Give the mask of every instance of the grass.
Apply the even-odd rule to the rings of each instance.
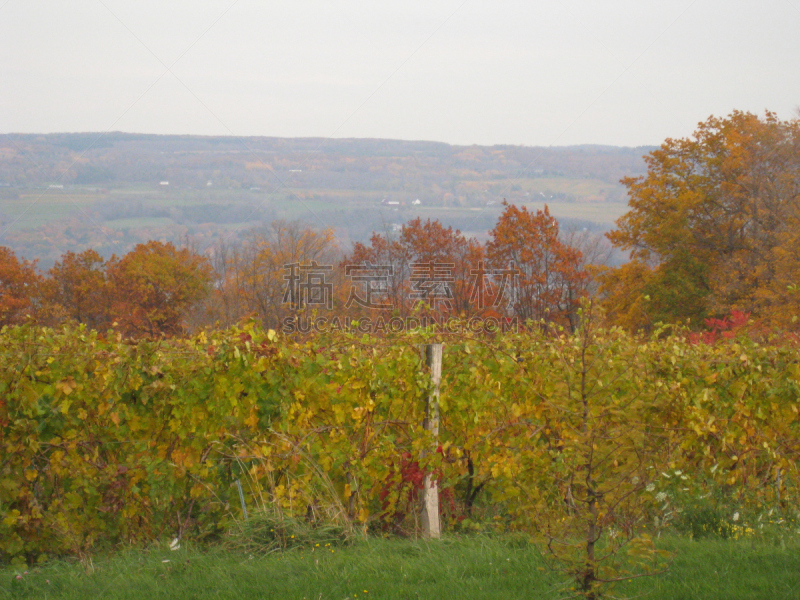
[[[516,537],[463,536],[434,541],[390,539],[370,539],[348,546],[314,546],[264,554],[250,554],[216,548],[203,551],[185,547],[173,552],[165,547],[131,551],[79,561],[56,561],[29,569],[20,581],[15,576],[23,570],[8,567],[0,570],[0,598],[83,599],[159,599],[163,598],[340,600],[349,599],[476,599],[564,598],[563,577],[547,570],[537,549]],[[749,539],[732,540],[706,539],[698,541],[674,537],[663,540],[661,546],[676,552],[676,558],[668,574],[625,582],[613,592],[615,597],[644,597],[654,600],[739,600],[796,598],[800,583],[800,540],[784,545]]]
[[[737,540],[705,539],[694,541],[684,538],[667,539],[664,547],[676,553],[671,570],[664,575],[650,580],[644,579],[636,580],[635,584],[623,584],[618,590],[619,595],[632,596],[650,591],[648,598],[670,600],[722,599],[733,600],[777,600],[797,598],[800,587],[800,541],[795,540],[790,544],[776,544],[744,538]]]
[[[157,550],[124,553],[107,559],[82,564],[59,561],[31,571],[13,591],[14,572],[6,568],[0,580],[0,598],[149,598],[261,598],[290,599],[399,598],[518,598],[527,596],[528,589],[550,590],[556,582],[552,575],[540,570],[542,565],[538,553],[530,547],[513,549],[503,541],[474,538],[470,539],[450,539],[435,543],[420,541],[374,539],[348,547],[314,547],[260,556],[227,552],[217,549],[205,552]]]

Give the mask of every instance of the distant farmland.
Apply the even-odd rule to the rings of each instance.
[[[98,134],[15,135],[0,141],[0,243],[45,268],[65,252],[92,247],[106,255],[123,252],[146,239],[190,241],[201,249],[223,238],[234,239],[237,231],[278,219],[301,220],[318,227],[333,227],[343,247],[417,217],[435,219],[480,238],[493,226],[504,200],[538,210],[546,203],[565,228],[604,231],[626,210],[626,194],[618,179],[644,173],[643,155],[651,149],[592,146],[553,148],[454,146],[438,143],[383,140],[331,140],[134,135],[114,133],[98,138]]]

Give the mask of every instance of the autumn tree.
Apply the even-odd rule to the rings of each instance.
[[[374,232],[368,245],[358,242],[354,243],[352,251],[341,261],[340,268],[350,280],[352,293],[348,293],[346,307],[353,312],[359,312],[359,308],[366,310],[397,310],[407,315],[409,269],[408,258],[404,249],[395,236],[388,232],[383,234]],[[376,278],[370,281],[359,282],[362,276]]]
[[[451,265],[441,272],[449,271],[452,281],[448,285],[452,297],[444,307],[448,313],[455,315],[463,315],[472,313],[477,309],[475,299],[472,294],[476,268],[484,258],[484,250],[481,244],[473,238],[467,238],[457,229],[450,227],[445,228],[438,220],[423,222],[418,218],[405,224],[402,228],[399,241],[412,268],[412,274],[417,281],[422,280],[418,288],[426,289],[426,279],[436,277],[436,273],[429,273],[424,265]]]
[[[41,278],[35,269],[35,262],[17,259],[15,253],[6,247],[0,245],[0,326],[14,324],[24,321],[26,315],[33,313],[37,308],[39,288]]]
[[[214,250],[214,263],[217,280],[208,317],[229,325],[248,315],[258,315],[265,326],[278,327],[282,318],[303,311],[327,308],[328,292],[331,301],[342,302],[338,274],[333,267],[340,260],[332,229],[318,230],[298,222],[276,221],[268,226],[249,230],[234,244],[218,244]],[[319,297],[304,293],[310,276]]]
[[[207,294],[212,278],[212,270],[208,259],[185,248],[177,249],[173,244],[152,241],[140,244],[122,258],[112,257],[107,264],[111,313],[121,329],[130,335],[172,335],[182,332],[185,312]]]
[[[105,260],[94,250],[88,249],[78,254],[69,251],[63,255],[48,272],[48,278],[44,284],[45,296],[54,318],[58,320],[66,318],[82,323],[93,329],[99,329],[109,324],[109,301],[105,270]]]
[[[476,240],[465,236],[457,229],[446,228],[437,220],[416,218],[403,225],[397,235],[374,233],[368,245],[356,243],[351,253],[343,261],[343,268],[350,267],[353,274],[353,267],[368,265],[391,268],[391,274],[386,281],[386,291],[381,301],[402,315],[408,315],[418,303],[426,304],[437,316],[473,314],[476,310],[476,302],[472,296],[473,272],[484,258],[482,245]]]
[[[738,111],[723,119],[713,117],[700,124],[691,138],[668,140],[645,158],[648,169],[646,176],[623,179],[630,197],[630,211],[617,221],[617,228],[608,237],[618,247],[631,253],[632,264],[606,272],[601,281],[608,311],[617,313],[618,322],[636,329],[658,321],[690,320],[699,325],[705,317],[728,315],[732,310],[750,313],[775,325],[790,324],[797,308],[795,280],[800,258],[800,120],[781,121],[769,111],[763,118]],[[627,309],[614,305],[623,298]]]
[[[488,263],[499,285],[505,285],[504,298],[511,312],[522,320],[545,320],[549,322],[561,322],[573,328],[577,326],[577,311],[580,298],[586,294],[588,275],[581,266],[582,256],[580,251],[562,242],[559,237],[559,226],[557,220],[551,216],[547,206],[535,212],[504,202],[504,210],[495,226],[490,232],[490,239],[486,245]]]

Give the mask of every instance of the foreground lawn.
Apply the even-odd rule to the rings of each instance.
[[[296,550],[264,556],[236,554],[217,549],[200,552],[189,549],[134,551],[83,561],[57,561],[32,569],[18,581],[15,577],[25,569],[3,568],[0,572],[0,598],[75,599],[134,599],[189,598],[332,600],[357,599],[487,599],[558,598],[566,596],[563,577],[547,570],[537,550],[513,538],[464,537],[432,542],[405,540],[371,540],[349,547]],[[718,599],[722,600],[795,599],[800,589],[800,540],[784,546],[758,541],[693,540],[673,538],[661,545],[678,553],[670,571],[662,576],[628,581],[615,590],[614,596],[670,600]]]

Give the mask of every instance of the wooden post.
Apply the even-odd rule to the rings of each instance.
[[[248,514],[242,487],[241,483],[239,479],[237,479],[236,482],[240,499],[244,520],[247,521],[248,519]]]
[[[439,423],[439,399],[442,368],[442,344],[427,344],[425,348],[425,362],[430,371],[433,388],[426,402],[425,419],[423,425],[425,430],[431,432],[438,447]],[[426,473],[424,480],[421,503],[421,518],[424,537],[439,538],[441,532],[440,528],[438,486],[438,481],[432,473]]]

